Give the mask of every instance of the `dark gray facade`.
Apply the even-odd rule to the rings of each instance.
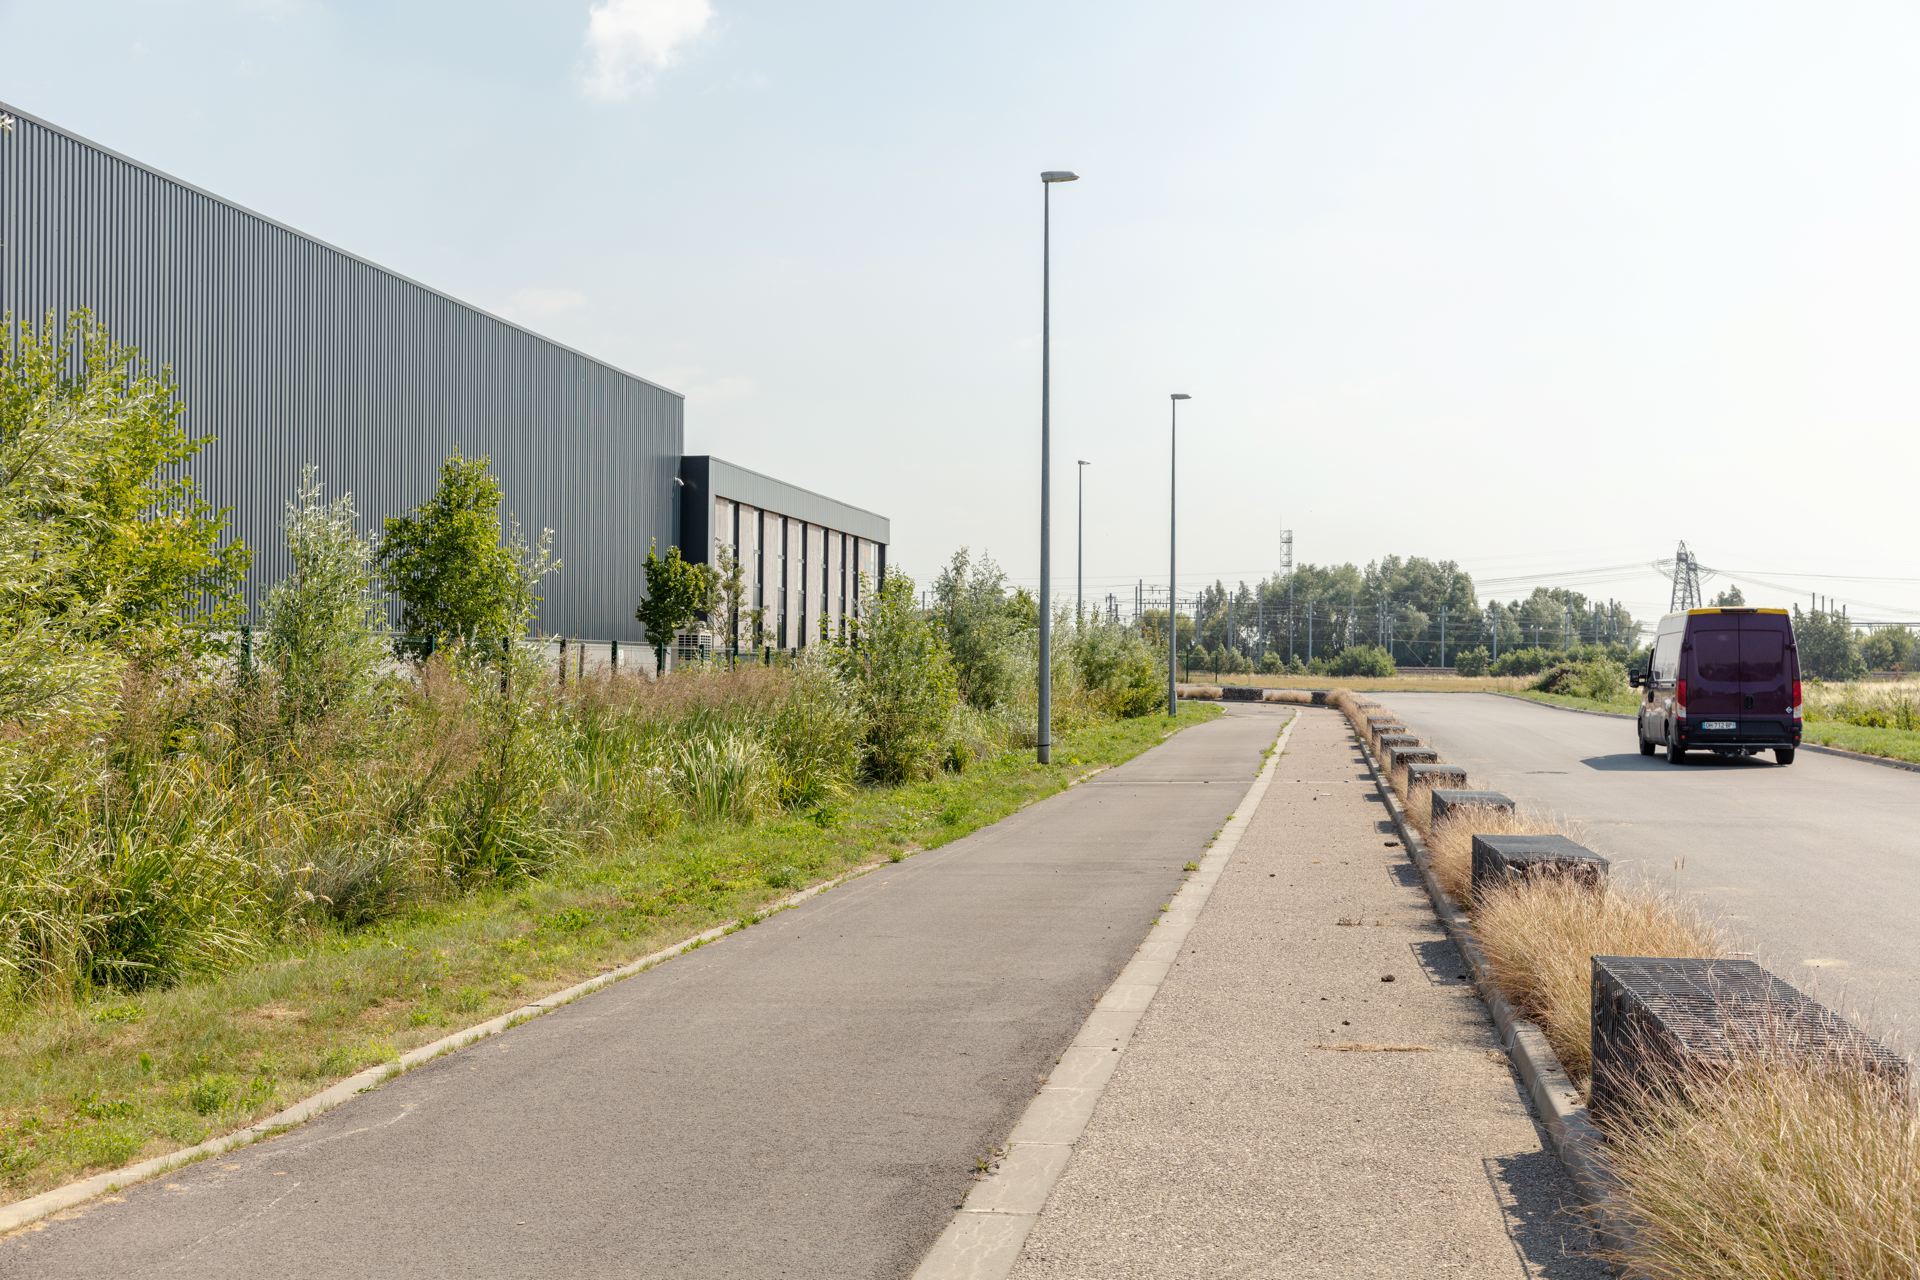
[[[34,323],[84,307],[153,365],[172,367],[190,435],[216,437],[189,466],[210,502],[231,509],[232,532],[255,551],[247,596],[255,606],[290,567],[279,521],[306,462],[315,463],[329,494],[352,491],[367,529],[429,497],[449,453],[491,456],[509,507],[531,535],[551,526],[564,569],[543,584],[542,630],[598,639],[640,640],[634,616],[648,545],[674,543],[678,527],[675,482],[683,449],[683,397],[518,327],[0,104],[16,123],[0,136],[0,310]]]
[[[682,482],[680,547],[687,558],[712,565],[723,548],[735,555],[746,586],[738,647],[804,648],[825,636],[843,636],[847,621],[858,616],[861,578],[874,587],[884,578],[891,523],[884,517],[709,455],[684,457],[680,473]]]

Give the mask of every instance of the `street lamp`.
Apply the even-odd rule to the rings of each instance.
[[[1078,174],[1062,170],[1048,170],[1040,175],[1043,186],[1043,320],[1041,434],[1041,486],[1039,664],[1037,756],[1039,764],[1051,764],[1051,664],[1050,539],[1050,189],[1053,184],[1078,180]]]
[[[1177,623],[1176,562],[1177,528],[1175,517],[1177,502],[1177,415],[1178,403],[1192,398],[1184,393],[1171,393],[1171,406],[1170,443],[1170,550],[1169,573],[1169,621],[1168,713],[1170,717],[1177,716],[1176,670],[1177,664]]]
[[[1078,492],[1076,549],[1077,553],[1076,582],[1076,629],[1083,624],[1084,566],[1084,469],[1090,464],[1088,460],[1081,459],[1077,461]]]

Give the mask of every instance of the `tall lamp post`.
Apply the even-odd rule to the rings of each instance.
[[[1177,412],[1179,402],[1192,398],[1184,393],[1171,393],[1170,440],[1170,549],[1169,572],[1169,618],[1168,713],[1170,717],[1177,716],[1176,672],[1177,668],[1177,612],[1176,577],[1177,524],[1175,519],[1177,504]]]
[[[1040,764],[1051,764],[1051,637],[1050,558],[1050,192],[1052,184],[1075,181],[1079,176],[1071,171],[1049,170],[1040,175],[1043,186],[1043,330],[1042,353],[1040,587],[1037,759]]]
[[[1086,459],[1077,460],[1078,488],[1076,549],[1077,554],[1076,577],[1076,629],[1083,624],[1084,572],[1084,470],[1090,463]]]

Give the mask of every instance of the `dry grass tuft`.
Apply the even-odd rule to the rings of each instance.
[[[1910,1092],[1861,1072],[1763,1058],[1683,1084],[1677,1091],[1634,1100],[1633,1122],[1613,1132],[1604,1159],[1618,1179],[1605,1208],[1628,1229],[1626,1250],[1617,1260],[1629,1275],[1654,1280],[1801,1280],[1805,1277],[1844,1277],[1848,1280],[1909,1280],[1920,1273],[1920,1117]]]
[[[1544,878],[1493,885],[1480,895],[1474,911],[1474,929],[1488,962],[1492,980],[1522,1013],[1539,1023],[1568,1075],[1581,1083],[1590,1071],[1590,960],[1595,954],[1684,958],[1724,956],[1728,947],[1720,930],[1691,905],[1655,890],[1640,887],[1588,889],[1569,879]]]
[[[1473,835],[1563,835],[1578,842],[1581,838],[1569,825],[1551,816],[1527,809],[1510,810],[1476,806],[1452,810],[1444,821],[1424,833],[1433,870],[1448,895],[1461,907],[1471,909],[1471,851]]]
[[[1313,705],[1313,696],[1311,692],[1298,690],[1266,690],[1262,696],[1262,701],[1269,703],[1280,703],[1294,705]]]

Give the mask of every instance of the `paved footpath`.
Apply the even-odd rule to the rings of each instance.
[[[975,1162],[1004,1139],[1045,1075],[1210,839],[1243,796],[1283,718],[1250,708],[1185,732],[1132,762],[955,843],[869,874],[762,923],[401,1078],[281,1138],[197,1165],[0,1241],[0,1278],[163,1277],[673,1277],[895,1277],[909,1274],[968,1189]]]
[[[1016,1280],[1218,1277],[1539,1277],[1598,1280],[1606,1271],[1562,1247],[1581,1238],[1573,1188],[1536,1128],[1480,1004],[1397,843],[1345,722],[1331,711],[1304,711],[1253,819],[1129,1046],[1012,1271]]]

